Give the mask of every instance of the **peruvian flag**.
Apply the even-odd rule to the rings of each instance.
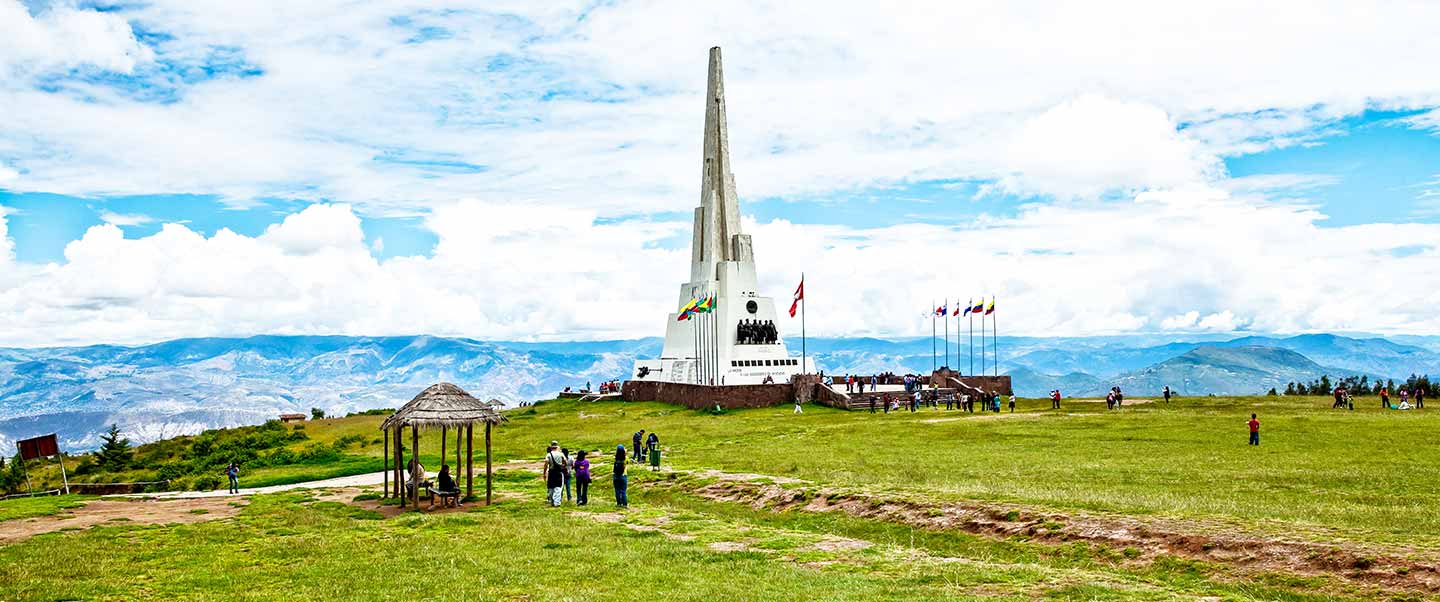
[[[803,288],[804,286],[803,277],[794,294],[794,298],[791,306],[789,312],[790,317],[795,317],[799,303],[804,299],[804,293]]]

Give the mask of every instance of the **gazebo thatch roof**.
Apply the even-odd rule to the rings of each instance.
[[[495,402],[484,402],[477,399],[456,385],[442,382],[428,387],[381,424],[381,430],[388,430],[397,426],[413,426],[421,428],[456,427],[479,423],[498,424],[506,421]]]

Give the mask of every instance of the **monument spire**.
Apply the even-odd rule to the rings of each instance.
[[[701,205],[696,212],[695,241],[692,247],[692,260],[701,272],[693,275],[714,278],[713,266],[714,262],[739,260],[736,242],[732,242],[735,236],[740,234],[738,201],[730,165],[721,51],[720,47],[711,47],[709,57],[702,167]]]

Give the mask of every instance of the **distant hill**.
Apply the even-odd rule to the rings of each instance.
[[[659,354],[660,338],[611,341],[523,343],[422,336],[368,337],[330,336],[260,336],[245,338],[183,339],[136,347],[108,346],[0,350],[0,449],[13,449],[13,439],[57,431],[68,449],[90,449],[98,445],[97,432],[116,422],[136,441],[197,432],[206,428],[255,424],[284,412],[307,412],[314,406],[334,414],[398,405],[437,380],[456,382],[479,396],[513,402],[547,398],[565,387],[627,376],[634,360]],[[1285,338],[1251,337],[1229,340],[1213,336],[1167,342],[1159,335],[1078,338],[1000,337],[1000,372],[1011,374],[1020,395],[1041,396],[1058,387],[1068,396],[1101,394],[1116,382],[1137,393],[1168,384],[1195,393],[1259,393],[1289,381],[1317,378],[1316,364],[1333,376],[1358,372],[1401,379],[1413,372],[1440,374],[1440,351],[1378,338],[1307,335]],[[826,337],[807,340],[807,349],[820,368],[831,374],[893,372],[927,373],[933,365],[946,363],[944,350],[925,337],[895,339]],[[957,343],[951,333],[949,363],[964,372],[970,372],[969,339]],[[1282,356],[1250,351],[1227,356],[1217,349],[1280,348],[1292,353]],[[986,367],[993,366],[994,340],[987,338]],[[800,355],[799,340],[787,340],[791,354]],[[1433,338],[1411,337],[1407,341],[1425,344]],[[975,372],[981,367],[977,338]]]
[[[1046,375],[1023,367],[1009,371],[1016,394],[1022,397],[1044,397],[1052,390],[1059,389],[1065,397],[1091,397],[1100,395],[1112,385],[1083,372],[1075,372],[1064,375]]]
[[[1155,365],[1117,377],[1113,382],[1131,395],[1153,395],[1167,386],[1182,395],[1250,395],[1263,394],[1273,387],[1282,390],[1289,381],[1309,381],[1328,374],[1332,378],[1356,375],[1356,371],[1324,367],[1299,353],[1278,347],[1250,346],[1229,347],[1205,345]]]

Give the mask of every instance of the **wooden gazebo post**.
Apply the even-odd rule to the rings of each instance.
[[[390,439],[387,432],[384,438],[384,445],[382,457],[382,498],[388,498],[390,495]]]
[[[445,463],[447,454],[448,426],[442,425],[440,459],[439,461],[442,466]]]
[[[473,425],[467,425],[465,430],[466,432],[466,489],[467,487],[466,497],[469,498],[473,497]]]
[[[458,485],[458,477],[460,473],[461,451],[461,434],[462,428],[457,425],[455,448],[455,463],[452,465],[453,467],[452,475]]]
[[[420,463],[418,441],[418,425],[411,424],[412,440],[412,450],[411,454],[417,465],[424,465]],[[418,482],[412,493],[412,502],[418,509]]]
[[[492,500],[493,477],[491,445],[491,430],[492,424],[487,421],[485,427],[485,440],[486,450],[485,454],[486,462],[486,506],[490,505]]]
[[[404,459],[402,429],[398,421],[392,427],[390,435],[393,435],[395,445],[393,452],[395,457],[394,468],[395,472],[396,496],[399,500],[401,509],[406,506],[406,496],[402,478],[403,474],[402,468]]]

